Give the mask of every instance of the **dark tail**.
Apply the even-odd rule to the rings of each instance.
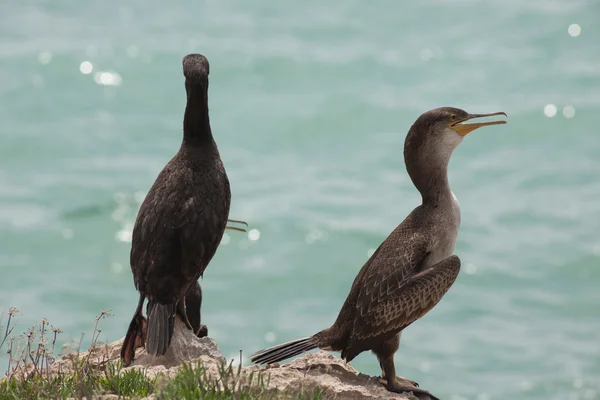
[[[312,337],[308,337],[306,338],[298,339],[269,348],[261,350],[250,355],[249,357],[252,362],[259,364],[269,364],[281,361],[301,354],[305,352],[309,351],[318,347]]]
[[[125,367],[129,366],[134,359],[135,355],[135,350],[140,347],[144,347],[146,338],[146,320],[142,314],[142,308],[145,297],[144,294],[140,294],[140,297],[137,308],[127,331],[121,351],[121,358]]]
[[[149,301],[147,307],[148,323],[146,341],[146,351],[153,356],[159,356],[165,354],[170,344],[173,334],[176,310],[177,310],[177,303],[166,304],[162,304],[155,301]]]

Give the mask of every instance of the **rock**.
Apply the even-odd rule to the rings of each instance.
[[[167,369],[178,366],[184,361],[188,361],[196,359],[202,356],[208,356],[218,361],[226,362],[219,349],[215,341],[209,337],[199,338],[177,317],[175,320],[174,334],[167,352],[164,356],[154,357],[147,354],[144,349],[138,349],[134,360],[130,366],[142,366],[147,367],[162,366]],[[118,346],[119,352],[124,339],[113,343]]]
[[[226,362],[215,341],[209,337],[199,338],[178,318],[176,318],[174,332],[169,348],[164,356],[156,357],[150,356],[143,348],[137,349],[135,358],[129,368],[135,367],[147,369],[149,375],[154,376],[160,372],[164,372],[174,367],[180,366],[183,361],[195,360],[202,356],[206,356],[219,362]],[[59,359],[51,365],[51,372],[56,373],[60,372],[67,373],[73,369],[75,359],[86,359],[88,365],[104,368],[108,362],[117,362],[120,358],[120,353],[124,338],[115,342],[97,346],[85,352],[68,354]]]
[[[407,399],[428,400],[429,396],[421,394],[417,397],[410,393],[397,394],[387,391],[377,378],[360,373],[340,358],[323,350],[303,356],[281,366],[273,365],[267,368],[254,365],[242,367],[239,376],[235,377],[236,385],[251,385],[250,378],[255,377],[260,370],[264,376],[268,391],[272,393],[286,392],[298,393],[302,391],[311,392],[317,388],[322,389],[325,398],[333,398],[353,400],[357,399]],[[214,340],[208,337],[198,338],[180,319],[176,318],[174,335],[167,353],[160,357],[153,357],[147,354],[144,349],[138,349],[134,360],[130,366],[123,369],[142,369],[148,377],[152,378],[160,374],[170,378],[178,372],[182,362],[202,363],[207,376],[217,380],[221,377],[219,373],[223,363],[227,363]],[[72,370],[76,360],[86,359],[85,363],[91,367],[103,369],[108,362],[118,362],[123,339],[112,343],[98,346],[86,352],[68,354],[51,365],[51,372],[56,373],[60,372],[67,373]],[[103,395],[102,399],[112,399],[111,395]],[[154,395],[147,399],[155,399]]]
[[[269,376],[269,386],[282,390],[295,390],[302,389],[311,391],[316,388],[322,389],[326,398],[335,398],[352,400],[357,399],[420,399],[414,396],[406,394],[397,394],[387,391],[384,386],[380,384],[377,377],[373,377],[360,373],[340,358],[324,351],[318,351],[296,359],[280,367],[269,368],[264,370],[265,375]],[[255,366],[247,368],[259,368]]]

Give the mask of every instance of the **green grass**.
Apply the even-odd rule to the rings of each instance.
[[[67,372],[51,373],[51,367],[55,360],[55,346],[60,330],[51,326],[44,318],[38,327],[33,327],[18,337],[13,336],[13,321],[19,310],[12,308],[7,312],[8,320],[4,329],[0,323],[0,351],[6,351],[9,357],[9,363],[6,373],[6,378],[0,381],[0,400],[89,398],[105,394],[113,394],[126,398],[144,398],[154,393],[158,399],[242,399],[246,400],[263,399],[286,399],[319,400],[324,398],[322,391],[280,393],[268,387],[268,379],[260,372],[244,373],[240,367],[230,365],[220,365],[217,377],[209,374],[202,363],[184,363],[176,375],[170,378],[160,375],[149,379],[141,369],[122,370],[122,362],[108,362],[100,358],[82,357],[77,349]],[[96,319],[92,336],[91,350],[98,348],[100,331],[97,326],[100,320],[109,316],[109,312],[103,311]]]
[[[109,363],[104,374],[100,371],[92,372],[84,372],[84,368],[78,369],[68,374],[58,374],[49,376],[35,375],[27,379],[21,379],[15,378],[6,380],[0,383],[0,399],[36,399],[40,398],[59,399],[89,397],[102,394],[114,394],[127,397],[146,397],[154,391],[154,380],[150,380],[140,370],[130,370],[120,373],[120,362],[119,365]]]
[[[39,325],[29,329],[21,335],[16,337],[12,335],[14,328],[14,319],[19,313],[17,309],[11,307],[7,313],[8,319],[5,327],[0,326],[0,332],[4,331],[0,341],[0,350],[6,351],[9,357],[9,364],[5,374],[7,378],[0,382],[0,399],[38,399],[42,398],[55,399],[78,398],[110,393],[126,397],[146,397],[155,391],[155,381],[146,377],[143,372],[135,369],[122,371],[122,363],[101,362],[99,357],[94,364],[89,358],[81,358],[78,349],[67,372],[52,373],[50,368],[55,360],[55,347],[58,335],[63,331],[51,326],[46,319],[42,319]],[[100,320],[110,316],[109,312],[103,311],[95,320],[90,349],[97,349],[100,332],[98,325]]]
[[[205,399],[210,400],[233,399],[253,400],[266,399],[286,399],[319,400],[324,398],[322,391],[318,389],[312,392],[295,392],[281,393],[267,387],[268,381],[262,373],[241,374],[241,367],[226,366],[222,365],[219,369],[219,379],[210,378],[202,363],[194,364],[184,363],[176,376],[166,382],[158,392],[157,398],[161,400],[172,399]]]

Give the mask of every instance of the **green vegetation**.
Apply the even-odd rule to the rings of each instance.
[[[8,310],[8,320],[4,329],[0,323],[0,351],[6,351],[9,357],[9,363],[5,378],[0,379],[0,400],[89,398],[105,394],[114,394],[124,398],[143,398],[154,394],[157,399],[243,399],[247,400],[262,399],[300,399],[304,400],[324,398],[321,391],[293,393],[283,393],[268,389],[268,381],[262,373],[242,373],[241,367],[235,367],[231,364],[219,366],[218,377],[209,374],[202,363],[184,363],[176,375],[170,378],[160,375],[153,378],[147,377],[143,370],[132,368],[124,370],[120,361],[116,362],[103,358],[100,350],[98,322],[109,315],[105,310],[96,318],[90,349],[86,356],[82,356],[78,349],[66,358],[70,365],[61,365],[61,370],[53,369],[56,340],[61,331],[53,327],[44,319],[36,326],[17,337],[12,336],[14,319],[18,312],[14,307]]]
[[[115,394],[127,397],[144,397],[150,395],[154,390],[154,381],[148,379],[140,370],[129,370],[121,373],[121,366],[110,363],[106,369],[106,373],[99,372],[85,372],[84,368],[77,369],[70,373],[63,373],[47,376],[36,374],[26,379],[13,378],[0,382],[0,399],[35,399],[39,398],[58,399],[90,397],[94,395],[105,394]]]
[[[157,398],[161,400],[166,399],[206,399],[210,400],[233,399],[257,400],[262,399],[296,399],[307,400],[312,399],[319,400],[324,398],[321,390],[316,390],[312,393],[298,392],[281,393],[267,388],[268,383],[261,373],[251,373],[245,376],[241,372],[241,367],[234,367],[230,364],[226,366],[222,365],[219,369],[219,379],[211,379],[203,365],[199,363],[195,365],[184,363],[178,373],[164,385],[158,393]]]

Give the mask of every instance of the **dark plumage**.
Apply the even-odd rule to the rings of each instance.
[[[501,121],[476,124],[463,124],[468,120],[485,115],[471,115],[460,109],[445,107],[425,112],[415,121],[405,140],[405,162],[410,177],[422,196],[422,204],[413,210],[405,219],[381,244],[360,270],[353,283],[348,296],[336,320],[332,326],[306,338],[296,340],[256,352],[249,357],[256,363],[271,363],[278,362],[316,348],[340,352],[343,359],[350,361],[363,351],[371,350],[378,358],[382,371],[382,377],[388,389],[395,392],[412,391],[416,394],[421,393],[434,397],[429,392],[415,387],[416,383],[396,376],[393,356],[398,348],[402,331],[433,308],[453,284],[460,270],[460,259],[453,254],[460,222],[460,212],[458,203],[448,184],[447,167],[453,150],[467,133],[481,126],[505,122]]]
[[[186,315],[194,333],[200,338],[208,335],[207,326],[201,323],[201,312],[202,294],[201,287],[197,281],[187,294],[185,300],[185,307]],[[182,316],[181,316],[182,320],[186,319]]]
[[[138,213],[133,232],[130,260],[135,285],[140,294],[139,304],[128,330],[121,353],[125,366],[133,360],[136,347],[145,345],[147,352],[156,356],[165,354],[172,338],[175,314],[179,313],[190,329],[200,334],[200,307],[202,296],[198,280],[213,257],[220,242],[227,224],[231,198],[229,181],[211,131],[207,101],[209,66],[208,60],[200,54],[191,54],[183,57],[183,71],[187,96],[183,125],[183,142],[178,152],[161,171],[149,191]],[[142,307],[145,297],[148,301],[146,322],[142,314]],[[194,307],[189,314],[186,310],[186,304]]]

